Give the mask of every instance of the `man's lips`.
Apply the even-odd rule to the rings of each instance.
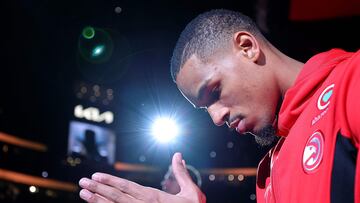
[[[245,133],[247,129],[246,128],[245,120],[243,118],[242,121],[241,119],[239,123],[238,121],[238,124],[236,128],[236,131],[241,134]]]
[[[237,132],[241,134],[245,133],[247,129],[246,127],[245,120],[240,118],[237,119],[230,124],[230,128],[235,129],[236,129]]]

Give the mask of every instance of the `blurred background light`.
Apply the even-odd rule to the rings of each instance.
[[[48,176],[48,172],[47,171],[43,171],[42,173],[42,177],[45,178],[49,177]]]
[[[82,31],[78,41],[78,49],[80,54],[85,61],[96,64],[107,62],[112,55],[114,47],[114,44],[112,38],[108,32],[106,30],[99,28],[87,26]]]
[[[30,186],[29,189],[30,192],[33,193],[37,192],[38,191],[37,187],[33,186]]]
[[[243,181],[245,177],[244,175],[240,174],[239,176],[238,174],[238,179],[239,181]]]
[[[211,151],[209,155],[210,155],[211,158],[215,158],[217,154],[215,151]]]
[[[233,181],[234,179],[234,175],[229,175],[228,178],[229,181]]]
[[[215,175],[211,174],[210,176],[209,174],[209,179],[210,181],[214,181],[215,179]]]
[[[250,199],[254,201],[255,199],[256,201],[256,195],[255,194],[251,194],[250,197]]]
[[[103,45],[98,45],[94,47],[92,51],[92,55],[93,57],[97,57],[101,55],[104,51],[105,50],[105,46]]]
[[[95,35],[95,31],[93,27],[89,26],[88,26],[84,28],[82,32],[82,36],[86,39],[92,39]]]
[[[122,8],[118,6],[116,7],[115,7],[114,11],[116,12],[114,13],[120,14],[122,12]]]

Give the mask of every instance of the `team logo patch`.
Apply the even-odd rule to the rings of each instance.
[[[323,155],[324,141],[322,133],[319,131],[315,131],[308,140],[305,147],[303,154],[303,160],[302,162],[304,171],[309,174],[309,173],[313,173],[318,167],[322,161]]]
[[[330,103],[330,99],[333,93],[333,89],[335,85],[336,84],[332,84],[325,88],[325,89],[321,94],[318,99],[317,104],[318,109],[321,110],[325,109]]]

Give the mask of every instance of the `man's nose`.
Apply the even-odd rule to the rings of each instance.
[[[213,104],[207,108],[207,110],[215,125],[220,126],[227,122],[230,114],[230,112],[228,108],[218,104]]]

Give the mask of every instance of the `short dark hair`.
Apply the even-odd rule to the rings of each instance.
[[[182,32],[173,51],[173,55],[171,59],[170,69],[172,78],[176,83],[176,77],[181,68],[188,59],[194,54],[200,59],[204,61],[210,56],[216,52],[219,48],[223,48],[226,43],[229,43],[234,33],[238,31],[247,31],[255,36],[259,35],[262,36],[256,24],[247,16],[239,12],[222,9],[215,9],[201,14],[192,20],[185,28]]]

